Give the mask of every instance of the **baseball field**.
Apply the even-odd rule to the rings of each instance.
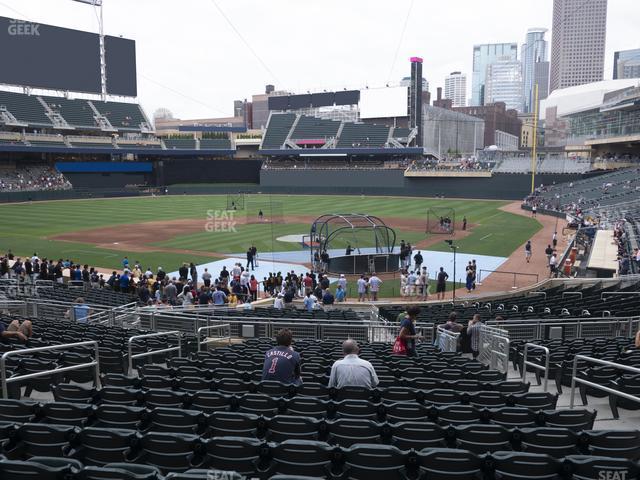
[[[300,243],[278,240],[288,235],[308,235],[312,221],[323,213],[361,213],[378,216],[397,232],[397,243],[404,239],[419,248],[434,251],[450,251],[444,240],[450,236],[426,233],[428,212],[454,212],[456,225],[455,239],[461,253],[508,257],[542,227],[537,220],[502,210],[509,202],[493,201],[346,196],[247,195],[237,211],[228,211],[228,196],[169,196],[58,201],[0,205],[0,250],[24,256],[36,253],[41,257],[71,259],[76,262],[111,269],[120,268],[124,256],[154,270],[161,265],[165,271],[175,271],[183,261],[204,264],[231,254],[240,255],[253,243],[261,253],[303,250]],[[264,222],[256,222],[259,210],[263,210]],[[467,219],[467,230],[461,231],[462,217]],[[270,214],[279,223],[271,223]]]

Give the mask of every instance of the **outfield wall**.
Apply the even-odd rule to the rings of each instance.
[[[440,195],[450,198],[464,198],[521,200],[529,194],[531,189],[531,176],[523,174],[493,174],[491,178],[481,177],[429,177],[415,178],[405,177],[403,170],[361,170],[357,171],[333,170],[260,170],[260,190],[266,193],[297,193],[320,194],[324,193],[402,196],[423,196],[432,197]],[[575,181],[585,177],[579,174],[538,174],[535,179],[536,186]]]

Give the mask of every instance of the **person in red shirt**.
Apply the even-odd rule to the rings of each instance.
[[[254,275],[251,275],[249,283],[249,288],[252,301],[257,301],[258,295],[259,282],[256,279]]]

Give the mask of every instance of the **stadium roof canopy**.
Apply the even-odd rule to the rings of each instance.
[[[572,114],[599,108],[603,103],[606,94],[619,90],[640,85],[640,79],[618,79],[614,80],[605,80],[562,89],[555,90],[545,99],[541,101],[540,110],[540,119],[544,121],[547,108],[557,107],[557,116],[562,117]]]

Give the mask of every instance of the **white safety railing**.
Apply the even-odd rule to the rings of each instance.
[[[577,375],[577,370],[578,362],[582,360],[588,363],[593,363],[598,365],[607,366],[637,374],[640,374],[640,368],[633,367],[609,361],[581,355],[575,355],[573,363],[571,385],[570,404],[570,408],[573,409],[575,405],[575,395],[576,383],[582,384],[589,387],[636,402],[640,402],[640,397],[635,396],[615,389],[580,378]]]
[[[199,351],[203,350],[203,346],[207,345],[210,343],[227,341],[230,345],[231,341],[231,325],[227,323],[225,324],[208,326],[204,327],[200,327],[197,331],[198,352]],[[209,332],[215,330],[220,330],[223,335],[216,337],[211,337],[207,334],[204,341],[202,340],[203,336],[203,332]]]
[[[509,366],[509,358],[510,340],[508,330],[482,324],[480,329],[479,350],[478,361],[488,366],[492,369],[498,370],[503,373],[507,373]]]
[[[559,327],[562,331],[563,338],[575,338],[610,337],[625,336],[630,337],[634,336],[640,326],[640,317],[611,317],[603,316],[601,317],[584,317],[585,319],[568,318],[540,319],[506,320],[498,322],[494,320],[486,322],[490,325],[494,326],[498,325],[509,332],[509,338],[517,340],[548,339],[552,327]]]
[[[544,393],[548,391],[549,364],[550,360],[550,352],[548,348],[543,346],[531,343],[526,343],[524,347],[523,359],[522,374],[522,380],[524,384],[526,382],[527,366],[530,366],[536,369],[544,371],[544,376],[543,387]],[[542,350],[545,355],[545,362],[544,366],[528,361],[528,349],[535,350]]]
[[[128,339],[128,374],[131,375],[133,370],[133,360],[163,353],[167,353],[177,351],[179,356],[182,356],[181,332],[177,331],[167,331],[169,332],[164,332],[141,335],[133,336]],[[137,340],[144,339],[167,336],[176,335],[179,344],[175,347],[171,347],[163,349],[148,351],[133,355],[133,343]]]
[[[439,325],[436,330],[436,336],[435,345],[439,347],[441,351],[446,352],[457,352],[458,341],[460,336],[460,332],[453,332],[449,330],[444,329],[442,325]]]
[[[53,374],[93,367],[94,369],[94,380],[97,388],[101,387],[100,379],[99,356],[99,345],[97,341],[86,341],[69,344],[65,344],[9,351],[4,353],[0,359],[0,378],[2,385],[2,390],[3,398],[8,398],[8,390],[7,385],[14,382],[27,380],[32,378],[36,378]],[[95,348],[95,357],[91,362],[63,367],[23,375],[13,376],[7,379],[6,364],[7,358],[20,355],[27,355],[35,353],[56,350],[63,350],[90,345]]]

